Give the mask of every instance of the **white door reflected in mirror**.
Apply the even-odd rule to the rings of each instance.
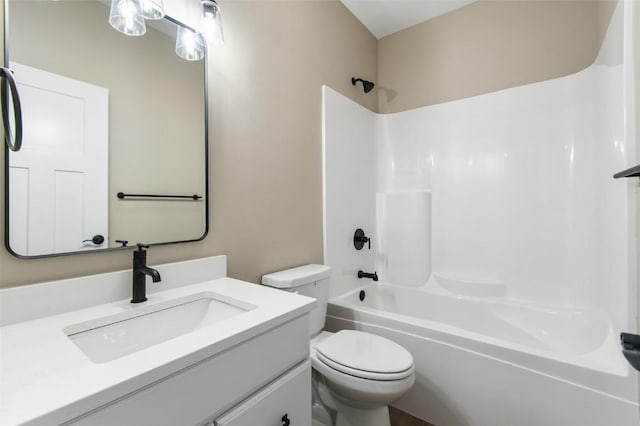
[[[25,139],[29,140],[22,150],[10,156],[10,247],[19,255],[29,256],[77,251],[106,247],[108,239],[108,143],[109,139],[108,98],[108,89],[13,62],[9,65],[14,72],[22,100],[23,116],[31,124],[25,128]],[[97,245],[89,240],[96,234],[104,236],[104,243]]]

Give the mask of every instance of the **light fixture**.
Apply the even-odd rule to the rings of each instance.
[[[175,52],[184,59],[191,61],[197,61],[203,59],[206,51],[206,44],[203,35],[192,30],[191,29],[180,26],[177,31],[176,44]]]
[[[160,20],[165,16],[165,12],[163,6],[163,0],[142,0],[141,7],[142,5],[142,13],[145,19],[154,20]]]
[[[222,46],[224,42],[221,20],[221,12],[216,0],[199,0],[202,8],[203,23],[202,32],[197,32],[189,28],[179,26],[177,33],[175,50],[178,55],[186,60],[195,61],[203,59],[208,45]],[[109,22],[112,27],[123,34],[134,36],[140,36],[146,33],[145,19],[154,20],[159,20],[165,17],[165,12],[163,6],[163,0],[111,0],[111,6]]]
[[[202,11],[204,20],[204,32],[206,40],[216,46],[223,46],[224,40],[221,19],[221,12],[219,7],[215,0],[201,0]]]
[[[140,0],[111,0],[111,6],[109,20],[110,25],[119,32],[132,36],[139,36],[144,35],[146,31],[146,27],[142,11]]]

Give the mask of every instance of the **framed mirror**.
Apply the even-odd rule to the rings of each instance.
[[[109,2],[102,0],[5,0],[5,67],[11,69],[20,95],[23,128],[22,147],[17,153],[5,148],[5,243],[10,252],[19,257],[32,258],[116,249],[141,243],[156,245],[202,240],[208,232],[208,169],[206,56],[200,60],[186,60],[176,54],[176,33],[189,28],[169,17],[156,21],[146,21],[146,34],[137,37],[126,36],[109,26]],[[12,109],[3,96],[3,109]]]

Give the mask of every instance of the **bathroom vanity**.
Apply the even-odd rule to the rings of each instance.
[[[0,330],[0,425],[40,425],[63,424],[86,425],[218,425],[222,426],[263,425],[310,425],[311,397],[308,328],[308,314],[315,303],[313,299],[240,281],[226,277],[226,257],[209,258],[158,266],[163,282],[148,285],[148,302],[130,304],[131,270],[1,290],[0,303],[3,325]]]

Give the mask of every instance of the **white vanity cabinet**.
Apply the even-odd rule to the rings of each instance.
[[[309,359],[308,314],[305,314],[162,380],[108,405],[67,423],[79,426],[142,426],[146,425],[161,426],[215,425],[226,426],[307,426],[311,424],[311,371]]]

